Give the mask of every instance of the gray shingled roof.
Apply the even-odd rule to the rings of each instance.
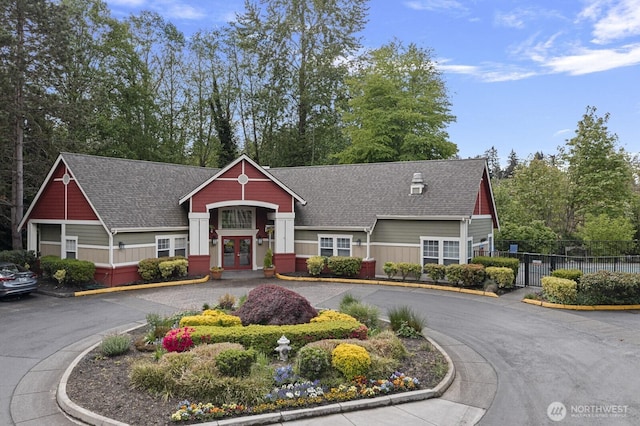
[[[307,205],[296,207],[296,226],[357,227],[371,227],[378,216],[409,216],[426,217],[431,216],[470,217],[473,212],[485,165],[485,159],[470,159],[466,160],[440,160],[302,167],[269,169],[271,173],[307,201]],[[422,195],[409,195],[413,173],[421,172],[426,188]]]
[[[93,156],[67,153],[63,153],[62,157],[101,218],[109,229],[171,227],[188,226],[188,216],[186,210],[178,204],[179,198],[215,174],[217,169],[152,162]]]
[[[441,160],[281,168],[272,168],[267,171],[308,202],[305,206],[296,204],[296,226],[341,227],[371,227],[378,216],[453,217],[468,217],[472,215],[485,164],[484,158],[463,160]],[[177,204],[180,198],[217,173],[217,169],[64,153],[62,156],[101,218],[109,229],[172,227],[189,226],[185,208]],[[423,195],[409,195],[412,176],[418,172],[422,173],[426,187]]]

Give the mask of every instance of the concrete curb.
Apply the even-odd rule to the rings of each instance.
[[[88,353],[101,344],[101,341],[91,345],[78,355],[67,368],[64,373],[57,388],[56,397],[56,401],[63,412],[72,417],[92,425],[129,426],[126,424],[103,416],[81,407],[70,400],[66,392],[66,387],[70,376],[73,370],[77,365]],[[145,326],[145,324],[132,324],[123,332],[129,332],[138,328]]]
[[[640,310],[640,305],[576,305],[560,304],[554,303],[531,299],[522,299],[521,302],[552,309],[558,309],[582,311],[610,311],[633,310]]]
[[[128,291],[144,289],[167,287],[174,286],[196,284],[204,283],[209,281],[209,275],[202,278],[191,280],[174,281],[155,283],[144,284],[125,286],[120,286],[104,288],[100,289],[79,291],[74,293],[73,296],[77,297],[82,296],[108,293],[124,291]]]
[[[292,277],[275,273],[276,277],[281,280],[290,281],[315,282],[329,282],[336,283],[359,284],[390,286],[412,288],[419,288],[455,292],[483,296],[488,297],[499,298],[499,296],[493,292],[484,291],[469,289],[454,287],[415,283],[386,281],[382,280],[369,280],[353,279],[331,278],[296,277]]]
[[[254,415],[209,422],[199,423],[204,426],[221,426],[226,425],[241,426],[270,424],[334,414],[341,414],[354,411],[381,407],[436,398],[442,395],[454,381],[456,375],[455,366],[450,357],[442,347],[430,337],[425,338],[442,353],[448,364],[448,372],[438,385],[431,389],[423,389],[367,399],[360,399],[316,407]],[[97,342],[80,353],[66,369],[59,383],[56,394],[56,401],[63,412],[74,418],[93,425],[118,426],[128,426],[128,424],[117,421],[98,414],[79,406],[70,400],[66,392],[66,386],[73,370],[86,355],[101,343]],[[135,324],[125,330],[127,332],[137,329],[146,324]]]

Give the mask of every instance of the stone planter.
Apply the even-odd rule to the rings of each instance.
[[[222,276],[223,270],[222,268],[211,268],[210,271],[211,279],[216,280],[220,280]]]

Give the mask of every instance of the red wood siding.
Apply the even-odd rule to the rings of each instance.
[[[30,214],[29,219],[65,219],[64,186],[61,181],[50,180],[45,187],[33,209]]]
[[[293,206],[292,196],[283,189],[271,181],[266,182],[264,181],[250,181],[245,187],[245,199],[274,203],[279,205],[279,212],[292,212],[292,204]]]
[[[68,184],[67,191],[67,219],[72,220],[98,220],[98,218],[94,211],[82,193],[75,180],[73,180]]]
[[[84,196],[75,180],[70,180],[65,192],[65,186],[62,181],[62,177],[66,171],[65,165],[61,162],[47,183],[29,217],[31,219],[48,219],[71,220],[98,220],[97,216]]]
[[[207,212],[206,205],[212,203],[230,200],[240,200],[242,197],[242,191],[241,186],[238,182],[232,181],[223,181],[215,180],[202,189],[192,197],[192,212]]]
[[[474,211],[474,215],[491,215],[493,218],[494,226],[497,226],[497,220],[496,213],[494,210],[494,205],[491,196],[489,181],[488,176],[484,173],[476,201]]]
[[[228,170],[220,176],[218,177],[221,178],[236,178],[243,172],[242,169],[242,165],[244,162],[243,160]]]
[[[212,203],[233,200],[258,201],[276,204],[279,206],[278,211],[283,212],[293,212],[293,197],[278,185],[267,178],[263,173],[248,162],[244,161],[239,163],[203,188],[192,197],[192,212],[206,212],[206,205]],[[244,195],[243,192],[243,185],[237,182],[237,178],[243,171],[243,163],[244,165],[244,174],[249,177],[249,181],[244,186]]]

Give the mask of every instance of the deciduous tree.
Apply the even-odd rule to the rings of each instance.
[[[395,41],[380,48],[368,52],[359,59],[355,71],[347,80],[349,91],[348,107],[344,113],[343,118],[351,145],[337,155],[340,163],[381,162],[403,160],[444,159],[453,157],[457,152],[457,146],[448,140],[447,125],[456,120],[450,111],[450,104],[444,82],[429,51],[412,44],[405,47],[402,43]]]

